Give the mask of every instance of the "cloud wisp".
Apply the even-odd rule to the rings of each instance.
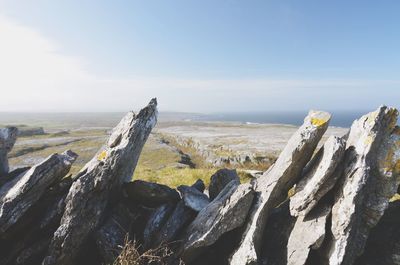
[[[348,109],[362,99],[372,105],[383,103],[392,104],[384,101],[400,94],[399,90],[400,80],[338,80],[252,79],[197,79],[185,78],[132,76],[124,78],[97,76],[88,70],[83,59],[63,54],[61,49],[58,45],[35,29],[19,24],[8,17],[0,16],[0,72],[0,86],[2,101],[0,111],[121,111],[140,108],[152,97],[158,96],[162,110],[210,112],[221,111],[272,110],[318,108],[332,108],[339,103]],[[373,87],[379,87],[386,91],[396,94],[386,98],[384,93],[376,93]]]

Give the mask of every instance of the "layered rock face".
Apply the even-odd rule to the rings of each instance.
[[[66,176],[77,155],[71,151],[52,155],[36,166],[8,172],[8,163],[2,162],[0,180],[0,264],[113,264],[127,240],[135,240],[138,244],[137,251],[151,258],[146,264],[227,264],[310,265],[314,264],[341,265],[385,265],[400,264],[400,230],[398,224],[400,213],[398,202],[388,203],[398,189],[400,178],[400,130],[397,126],[397,110],[383,106],[355,121],[345,137],[329,137],[325,143],[318,145],[328,126],[331,114],[319,111],[310,111],[303,124],[292,137],[273,166],[250,183],[241,183],[235,170],[221,169],[211,176],[208,191],[202,181],[197,181],[191,186],[180,186],[176,189],[154,183],[131,179],[142,148],[157,120],[157,100],[153,100],[137,114],[128,113],[113,131],[109,139],[92,160],[75,176]],[[0,135],[0,146],[4,162],[16,139],[16,129],[5,128]],[[168,248],[163,257],[155,257],[147,251],[162,246]]]

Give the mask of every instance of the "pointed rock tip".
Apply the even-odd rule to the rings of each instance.
[[[318,127],[322,126],[326,124],[330,121],[331,117],[331,114],[327,112],[323,111],[314,110],[310,110],[307,117],[306,116],[306,120],[309,119],[311,124]]]

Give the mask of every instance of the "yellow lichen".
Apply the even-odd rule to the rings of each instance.
[[[102,151],[98,156],[97,159],[100,160],[104,160],[107,156],[107,152],[106,151]]]
[[[315,118],[313,118],[315,117],[311,118],[311,124],[318,127],[324,125],[327,121],[327,119]]]
[[[396,193],[389,201],[392,202],[400,200],[400,195]]]
[[[369,145],[372,144],[373,140],[373,137],[370,135],[369,135],[365,138],[364,143],[365,145]]]
[[[288,198],[290,198],[295,195],[296,191],[296,186],[293,186],[288,192]]]

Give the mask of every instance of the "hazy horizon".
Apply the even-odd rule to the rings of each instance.
[[[398,32],[400,2],[337,1],[333,2],[309,1],[305,2],[291,1],[168,1],[84,1],[22,1],[0,0],[0,82],[2,103],[0,111],[37,112],[122,112],[143,107],[153,97],[157,97],[161,111],[212,113],[227,112],[295,111],[308,109],[371,110],[383,104],[400,108],[400,81],[398,74],[400,67],[400,38]]]

